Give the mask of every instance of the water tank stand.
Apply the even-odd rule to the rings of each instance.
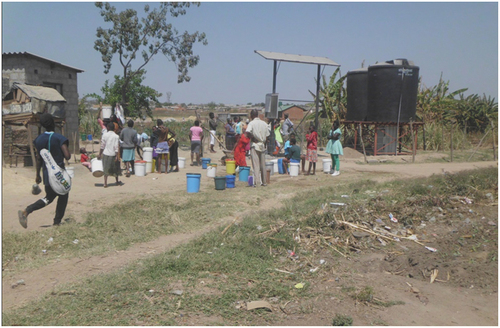
[[[358,121],[349,121],[345,120],[340,122],[344,129],[343,135],[346,136],[348,131],[354,131],[353,143],[350,145],[356,150],[361,149],[358,133],[360,126],[363,131],[363,140],[367,143],[366,150],[374,156],[381,155],[410,155],[415,153],[418,148],[418,130],[424,126],[424,122],[400,122],[398,128],[398,122],[380,122]],[[412,136],[412,128],[415,145],[413,150]],[[350,146],[348,140],[344,146]],[[399,129],[399,137],[396,134]]]

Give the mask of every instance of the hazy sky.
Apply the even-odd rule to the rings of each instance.
[[[195,45],[195,53],[200,55],[200,64],[190,70],[191,82],[178,84],[175,65],[160,54],[146,67],[147,77],[144,83],[162,93],[161,101],[166,101],[166,91],[171,92],[171,101],[179,103],[206,103],[245,104],[265,101],[265,94],[272,91],[273,62],[260,57],[254,50],[261,50],[293,54],[327,57],[341,65],[341,74],[365,66],[397,58],[407,58],[420,67],[420,74],[426,87],[436,86],[442,73],[444,81],[450,81],[450,91],[468,87],[468,94],[484,94],[498,99],[498,4],[494,2],[446,2],[440,3],[418,2],[272,2],[203,2],[200,7],[190,7],[186,16],[169,19],[179,31],[199,31],[207,33],[208,46]],[[78,77],[78,88],[80,97],[93,92],[99,93],[105,80],[113,81],[113,75],[121,73],[121,67],[115,55],[111,73],[105,75],[100,55],[94,48],[97,26],[108,28],[93,2],[2,2],[2,52],[30,52],[84,70]],[[308,90],[314,91],[317,66],[284,62],[280,65],[277,80],[277,91],[282,99],[312,100]],[[131,7],[142,14],[145,2],[113,2],[118,11]],[[322,73],[329,79],[335,67],[326,67]]]

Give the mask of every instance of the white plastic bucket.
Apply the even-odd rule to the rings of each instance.
[[[146,164],[146,173],[150,173],[154,172],[152,170],[152,161],[147,161]]]
[[[147,162],[152,162],[153,156],[153,148],[151,147],[144,147],[143,150],[143,160]],[[150,172],[149,170],[148,172]]]
[[[71,178],[73,179],[75,174],[74,167],[67,167],[65,168]]]
[[[146,175],[146,166],[147,162],[135,162],[134,169],[135,172],[135,176],[141,177]]]
[[[278,173],[279,171],[278,163],[278,159],[272,159],[271,161],[273,164],[273,173]]]
[[[300,163],[292,163],[288,164],[290,165],[290,176],[298,176],[299,172]]]
[[[274,173],[274,163],[272,162],[266,162],[266,170],[270,169],[269,170],[271,171],[270,175],[273,175]]]
[[[178,160],[178,165],[179,169],[183,169],[185,166],[185,160],[187,160],[183,157],[179,157]]]
[[[95,158],[91,160],[91,163],[92,173],[94,177],[102,177],[104,174],[103,169],[103,165],[102,160],[97,160],[99,159]]]
[[[110,118],[112,114],[112,107],[110,106],[103,106],[102,110],[102,114],[104,119],[106,118]]]
[[[323,172],[328,173],[330,172],[332,165],[332,160],[330,159],[322,159],[323,165]]]
[[[217,164],[209,163],[207,166],[207,177],[214,178],[215,178],[217,170]]]

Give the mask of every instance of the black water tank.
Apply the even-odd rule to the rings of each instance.
[[[368,92],[368,68],[362,68],[354,70],[347,72],[347,109],[346,120],[355,121],[365,121],[367,116]]]
[[[405,59],[394,60],[369,66],[368,71],[368,108],[367,121],[382,122],[397,122],[399,113],[399,122],[409,122],[411,118],[415,122],[416,107],[416,103],[418,91],[419,67],[415,66],[410,62]]]

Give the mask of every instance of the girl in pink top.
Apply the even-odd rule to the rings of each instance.
[[[191,166],[196,166],[201,165],[200,153],[203,136],[203,130],[199,125],[200,123],[197,119],[194,123],[194,124],[195,125],[190,128],[189,136],[191,143]],[[194,154],[196,154],[196,162],[194,162]]]
[[[315,175],[316,164],[317,160],[317,143],[318,135],[313,125],[311,125],[309,129],[309,134],[306,135],[307,145],[307,153],[306,158],[309,162],[309,166],[308,171],[305,175],[310,175],[311,167],[313,167],[313,171],[312,175]]]

